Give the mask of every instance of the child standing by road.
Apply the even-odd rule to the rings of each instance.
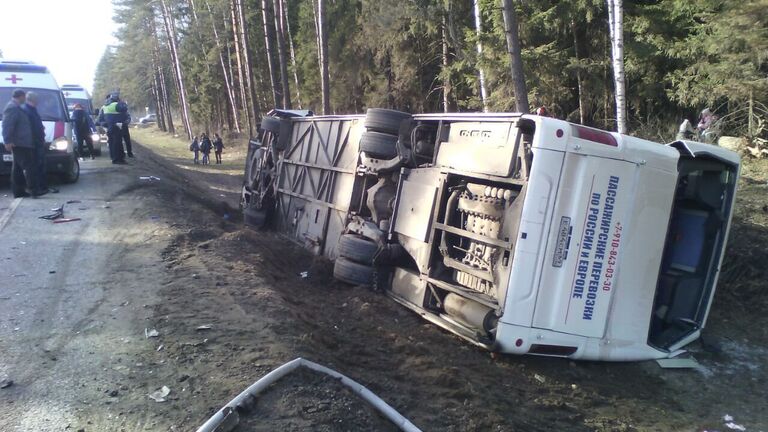
[[[218,133],[214,133],[214,139],[213,143],[216,159],[216,164],[221,164],[222,162],[222,154],[224,147],[223,141],[222,140]]]
[[[194,157],[193,161],[195,165],[199,163],[199,157],[200,147],[197,136],[194,136],[192,143],[190,145],[189,150],[193,152],[194,153]]]
[[[205,132],[202,136],[200,146],[200,150],[203,154],[202,162],[204,166],[210,164],[210,153],[213,147],[211,141]]]

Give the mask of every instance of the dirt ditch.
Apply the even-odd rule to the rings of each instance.
[[[179,430],[192,430],[251,383],[286,361],[300,356],[326,365],[362,383],[424,430],[444,431],[653,430],[727,430],[722,417],[729,415],[750,431],[768,428],[763,404],[768,398],[765,362],[767,347],[764,282],[767,217],[764,180],[743,186],[723,276],[703,342],[690,347],[702,366],[699,370],[662,371],[654,362],[626,364],[596,363],[530,357],[492,356],[427,323],[381,294],[333,281],[330,264],[311,255],[274,233],[253,231],[224,220],[215,210],[187,200],[183,208],[166,206],[163,211],[177,222],[179,233],[161,255],[168,276],[158,294],[163,300],[154,308],[153,318],[165,336],[162,357],[185,391],[171,404],[180,411]],[[300,374],[279,385],[258,401],[254,414],[239,430],[390,430],[381,418],[333,384],[310,374]],[[183,192],[169,188],[169,197]]]

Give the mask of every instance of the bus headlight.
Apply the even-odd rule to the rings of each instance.
[[[56,139],[50,144],[49,148],[50,150],[63,151],[67,151],[69,148],[69,142],[65,137],[61,137]]]

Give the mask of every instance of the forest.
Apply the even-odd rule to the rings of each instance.
[[[109,93],[118,89],[135,110],[157,112],[160,129],[188,137],[200,129],[253,135],[261,116],[273,108],[308,109],[318,114],[364,113],[367,107],[386,107],[410,112],[475,111],[532,111],[544,106],[551,116],[608,130],[619,130],[658,141],[669,140],[684,117],[693,121],[705,106],[723,118],[726,134],[764,137],[768,100],[768,0],[467,0],[114,0],[117,44],[106,49],[95,74],[94,97],[97,105]],[[624,94],[617,98],[614,57],[619,40]],[[627,118],[617,121],[617,101],[621,98]]]

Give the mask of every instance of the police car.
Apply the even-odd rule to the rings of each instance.
[[[83,86],[75,84],[64,84],[61,88],[64,95],[68,111],[71,117],[76,104],[80,104],[89,116],[95,117],[97,109],[94,109],[91,95]],[[91,136],[93,143],[95,156],[101,156],[101,151],[102,135],[106,136],[106,134],[100,134],[98,130],[93,130]]]
[[[74,151],[72,136],[72,127],[64,96],[59,86],[47,67],[29,62],[0,59],[0,102],[4,106],[11,98],[13,90],[18,88],[28,91],[34,91],[39,97],[37,109],[42,119],[45,128],[46,162],[46,168],[48,173],[60,175],[65,182],[73,183],[78,180],[80,172],[80,165]],[[10,175],[13,158],[11,153],[7,152],[4,147],[0,145],[0,175]]]

